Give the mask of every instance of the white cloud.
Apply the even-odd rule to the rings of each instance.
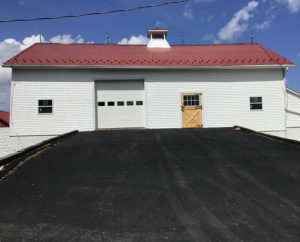
[[[203,41],[208,42],[212,41],[214,44],[218,44],[220,43],[220,39],[219,41],[214,34],[208,34],[204,35],[201,39]]]
[[[24,1],[20,1],[17,3],[21,6],[24,6],[25,4],[25,2]]]
[[[204,41],[208,41],[215,40],[216,39],[214,34],[207,34],[205,35],[200,39]]]
[[[9,110],[10,90],[10,86],[11,70],[7,68],[2,68],[0,65],[0,110],[4,110],[7,111]],[[13,39],[8,39],[1,42],[0,43],[0,64],[1,64],[8,59],[15,55],[21,51],[21,43],[16,41]]]
[[[123,38],[122,40],[118,42],[118,44],[122,44],[137,45],[144,45],[148,44],[149,40],[146,36],[139,34],[141,35],[135,36],[134,35],[129,38],[131,39]]]
[[[248,26],[247,21],[248,23],[249,19],[253,17],[252,12],[256,9],[259,4],[257,1],[250,1],[247,6],[235,13],[233,18],[222,28],[220,30],[218,34],[219,39],[225,41],[229,41],[233,40],[237,38],[244,32],[247,30]]]
[[[84,43],[84,39],[79,35],[78,35],[74,38],[72,38],[71,34],[64,34],[62,35],[57,35],[51,38],[50,37],[50,42],[53,43],[72,44],[70,43]]]
[[[291,13],[294,13],[299,11],[300,9],[300,0],[274,0],[277,2],[282,4],[286,4]]]
[[[299,51],[298,56],[300,59],[300,53]]]
[[[32,36],[24,38],[23,42],[22,40],[21,50],[23,50],[27,48],[36,43],[39,43],[41,39],[41,42],[46,42],[44,36],[42,35],[32,35]]]
[[[188,19],[192,20],[194,18],[193,13],[193,9],[191,8],[185,8],[184,13],[183,11],[183,16]]]
[[[4,40],[0,42],[0,110],[10,111],[9,110],[10,91],[11,69],[9,68],[2,68],[1,65],[6,61],[20,52],[24,50],[29,47],[35,43],[40,42],[40,35],[33,35],[25,38],[21,42],[16,40],[12,38]],[[73,39],[71,35],[66,34],[64,35],[59,35],[52,37],[49,41],[45,40],[44,36],[41,36],[42,43],[43,42],[67,43],[83,43],[84,39],[79,35]]]
[[[265,29],[266,28],[270,27],[271,21],[272,20],[267,20],[262,23],[258,24],[255,25],[255,27],[256,29],[261,30]]]

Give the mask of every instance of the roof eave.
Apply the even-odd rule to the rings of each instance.
[[[287,92],[291,93],[300,97],[300,92],[298,92],[294,90],[287,87],[286,90],[287,88]]]
[[[77,65],[21,65],[3,64],[2,67],[6,67],[16,69],[148,69],[171,70],[180,69],[180,70],[184,69],[188,70],[211,69],[268,69],[287,68],[292,68],[297,67],[293,64],[287,64],[265,65],[248,65],[214,66],[99,66]]]

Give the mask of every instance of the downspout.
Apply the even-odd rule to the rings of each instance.
[[[285,133],[285,138],[287,135],[287,118],[288,102],[287,88],[286,84],[287,80],[286,79],[286,74],[288,71],[288,67],[282,69],[284,89],[283,91],[284,95],[284,117]]]

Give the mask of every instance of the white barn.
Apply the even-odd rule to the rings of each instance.
[[[26,145],[73,130],[86,131],[108,128],[144,128],[148,129],[194,127],[229,127],[239,125],[260,131],[285,131],[287,119],[285,104],[287,100],[285,75],[287,68],[295,66],[292,62],[267,48],[258,44],[185,45],[169,45],[166,39],[167,30],[155,29],[148,31],[149,42],[148,46],[140,45],[86,44],[58,44],[42,43],[36,44],[6,62],[2,66],[12,68],[10,137],[16,137]]]

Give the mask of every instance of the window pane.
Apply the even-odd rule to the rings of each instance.
[[[41,106],[52,106],[52,100],[38,100],[38,105]]]
[[[38,113],[52,113],[52,107],[39,107],[38,109]]]
[[[98,102],[98,106],[105,106],[105,102]]]
[[[188,105],[188,101],[184,101],[184,106],[187,106]]]
[[[127,101],[127,106],[133,106],[134,104],[134,102],[132,101]]]
[[[124,106],[124,102],[122,101],[118,101],[117,104],[117,106]]]
[[[197,100],[196,103],[197,106],[199,106],[199,100]]]
[[[199,95],[196,95],[195,98],[197,100],[199,100]]]
[[[253,110],[262,109],[262,104],[250,104],[250,109]]]
[[[136,101],[136,105],[143,105],[143,101]]]
[[[262,97],[250,97],[250,103],[258,103],[262,102]]]
[[[108,102],[108,106],[114,106],[115,104],[115,102]]]
[[[188,100],[187,99],[187,96],[184,96],[184,101]]]

